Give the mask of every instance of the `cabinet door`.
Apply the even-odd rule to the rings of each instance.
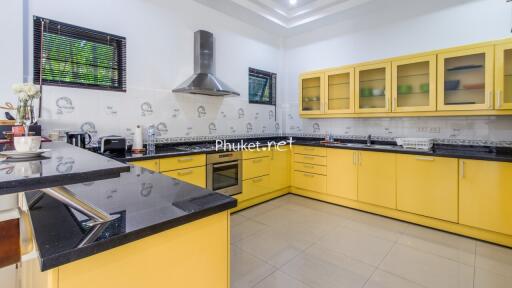
[[[355,111],[359,113],[367,113],[390,112],[391,80],[391,63],[383,63],[379,64],[355,67],[355,99],[356,103]]]
[[[324,111],[324,73],[318,73],[312,74],[304,75],[300,77],[299,94],[300,92],[299,104],[300,114],[322,114]]]
[[[263,176],[243,181],[242,193],[235,195],[235,198],[239,201],[243,201],[251,199],[256,197],[261,196],[269,192],[271,192],[269,175]]]
[[[487,110],[493,108],[493,104],[494,68],[494,49],[493,46],[478,48],[447,53],[438,54],[438,110]]]
[[[397,209],[408,212],[453,222],[458,222],[458,160],[451,158],[444,158],[410,155],[397,155]]]
[[[392,63],[392,112],[398,112],[434,111],[437,109],[436,104],[436,55],[428,56],[398,61]]]
[[[359,165],[358,170],[358,199],[359,201],[386,207],[396,209],[396,156],[390,153],[370,152],[358,152],[358,161]]]
[[[262,176],[271,174],[270,173],[270,157],[263,157],[259,158],[249,159],[243,160],[242,171],[243,180],[245,180]]]
[[[332,71],[325,74],[326,88],[325,107],[325,111],[327,114],[340,113],[354,113],[354,72],[353,68]]]
[[[496,96],[495,105],[496,109],[512,109],[512,44],[507,44],[505,45],[500,45],[496,46],[496,56],[495,63],[496,67],[495,72],[495,88]]]
[[[327,149],[327,188],[326,193],[331,195],[350,199],[357,200],[357,155],[359,152],[350,150],[332,149]]]
[[[270,182],[271,190],[274,191],[286,188],[290,186],[291,160],[291,154],[289,149],[285,149],[284,151],[279,151],[273,148],[270,160]]]
[[[139,167],[145,168],[154,172],[159,172],[159,160],[157,159],[155,160],[151,160],[139,161],[131,162],[129,163]]]
[[[459,212],[459,223],[470,226],[492,231],[509,235],[512,235],[512,163],[471,160],[459,160],[460,171]]]
[[[177,170],[165,172],[163,174],[176,179],[204,188],[206,188],[206,169],[205,165],[200,167],[189,168]]]

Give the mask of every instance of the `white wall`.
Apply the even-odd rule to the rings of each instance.
[[[286,131],[312,133],[314,124],[318,123],[321,129],[314,132],[323,133],[327,131],[338,134],[355,134],[362,135],[370,133],[383,136],[429,135],[438,138],[478,138],[496,140],[512,140],[512,126],[510,117],[430,118],[404,119],[359,119],[303,120],[298,117],[298,89],[297,80],[300,72],[355,63],[421,52],[484,41],[510,37],[512,6],[504,1],[498,0],[481,0],[455,6],[436,12],[401,21],[395,20],[381,23],[373,28],[350,34],[336,36],[336,30],[342,28],[335,25],[287,39],[285,43],[286,50],[285,57],[286,93],[287,113]]]
[[[3,27],[2,32],[2,40],[0,43],[0,50],[2,57],[0,57],[0,103],[10,102],[16,105],[16,99],[11,90],[11,84],[22,82],[23,68],[23,55],[22,2],[21,0],[10,0],[8,1],[2,1],[0,12],[0,27]],[[0,110],[0,119],[5,119],[4,114],[4,110]]]
[[[114,133],[129,137],[132,128],[139,124],[147,126],[164,123],[169,131],[162,131],[161,137],[252,134],[266,132],[281,132],[274,119],[270,117],[272,106],[248,104],[248,67],[252,67],[277,72],[280,78],[283,55],[280,38],[270,36],[259,30],[192,1],[138,0],[120,0],[104,1],[100,0],[78,1],[46,0],[30,0],[29,15],[35,15],[127,37],[127,72],[128,92],[124,93],[52,87],[44,87],[43,122],[46,131],[56,128],[77,129],[88,127],[87,122],[93,123],[98,136]],[[217,76],[241,93],[241,97],[215,97],[172,94],[171,90],[193,74],[193,32],[199,29],[203,29],[213,32],[216,40]],[[67,97],[72,103],[71,107],[58,108],[57,99]],[[152,112],[143,113],[140,105],[145,102],[151,103]],[[197,112],[198,105],[206,108],[207,115],[200,118]],[[244,109],[244,117],[239,117],[239,108]],[[209,129],[211,123],[215,123],[216,131]],[[253,126],[252,130],[247,130],[248,122]]]

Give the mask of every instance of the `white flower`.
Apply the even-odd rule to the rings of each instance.
[[[33,84],[26,84],[24,90],[27,95],[31,98],[38,98],[39,96],[39,87],[38,87]]]
[[[11,88],[12,89],[14,93],[18,93],[23,91],[24,88],[22,84],[13,84]]]
[[[29,96],[26,92],[19,92],[18,95],[18,99],[21,101],[25,101],[29,100],[30,97]]]

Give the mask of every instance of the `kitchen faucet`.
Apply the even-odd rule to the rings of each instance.
[[[372,139],[371,141],[372,136],[370,133],[367,137],[367,146],[371,146],[372,144]]]

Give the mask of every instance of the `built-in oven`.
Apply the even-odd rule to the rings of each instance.
[[[207,188],[213,191],[228,195],[234,195],[242,192],[242,152],[219,152],[221,153],[207,154]]]

